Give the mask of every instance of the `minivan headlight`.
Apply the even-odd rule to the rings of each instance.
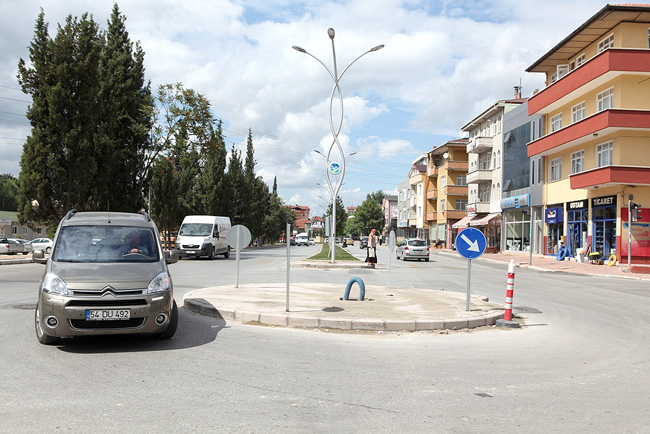
[[[153,278],[150,282],[147,288],[144,292],[144,294],[153,294],[167,291],[171,289],[170,278],[167,272],[162,272]]]
[[[55,274],[50,272],[51,273],[47,273],[43,281],[42,290],[47,293],[63,295],[69,295],[67,284],[60,277]]]

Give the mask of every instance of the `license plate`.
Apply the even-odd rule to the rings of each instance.
[[[118,320],[130,320],[130,309],[112,309],[110,310],[86,310],[86,320],[91,321]]]
[[[196,252],[192,250],[189,250],[185,253],[190,254],[195,254]]]

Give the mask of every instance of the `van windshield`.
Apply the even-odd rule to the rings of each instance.
[[[65,226],[61,228],[53,254],[53,260],[61,262],[156,262],[160,259],[159,250],[154,231],[150,228],[123,226],[89,226]]]
[[[179,233],[180,236],[204,236],[204,237],[212,235],[212,224],[208,223],[184,223],[181,227]]]

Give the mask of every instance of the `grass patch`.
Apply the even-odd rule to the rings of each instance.
[[[360,260],[349,253],[339,246],[335,246],[335,260],[350,261],[358,261]],[[308,258],[310,260],[326,260],[331,259],[331,255],[330,251],[329,244],[323,244],[320,252],[312,257]]]

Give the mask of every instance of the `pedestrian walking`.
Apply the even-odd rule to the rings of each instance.
[[[366,262],[370,264],[374,267],[377,262],[376,251],[377,244],[377,240],[376,229],[372,229],[371,233],[369,234],[368,239],[367,255]]]

